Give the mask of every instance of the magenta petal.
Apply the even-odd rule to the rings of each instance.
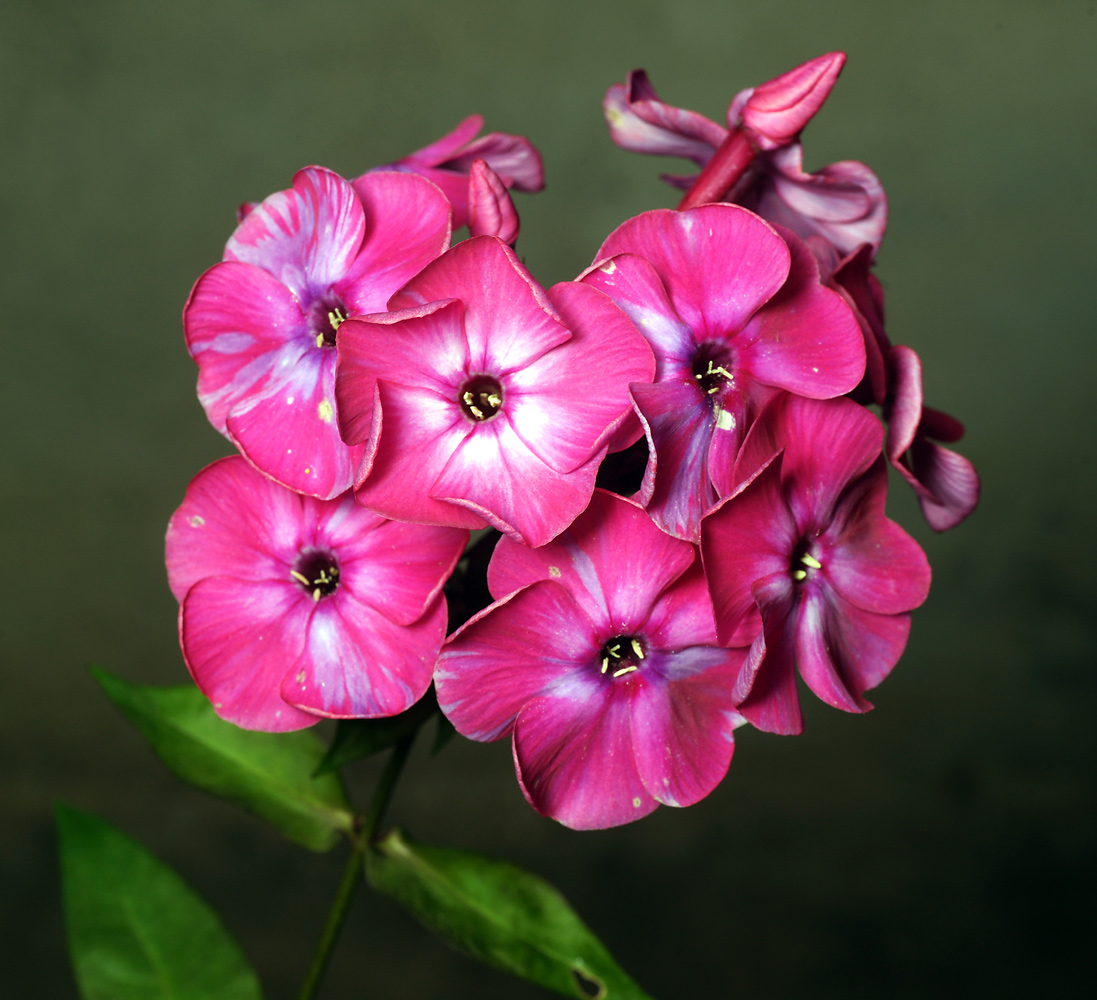
[[[845,62],[845,53],[832,52],[811,60],[753,89],[738,115],[738,120],[749,132],[760,150],[771,150],[787,144],[795,138],[826,100]]]
[[[636,767],[632,738],[627,684],[606,684],[576,691],[568,688],[529,701],[518,714],[513,735],[513,752],[520,785],[531,805],[539,812],[573,829],[603,829],[639,819],[653,811],[658,805],[645,788]]]
[[[539,459],[519,438],[504,415],[477,427],[453,447],[452,453],[430,489],[430,495],[436,502],[451,501],[482,517],[501,531],[532,547],[543,545],[569,525],[588,504],[605,448],[598,452],[584,465],[566,474],[558,473]]]
[[[379,405],[373,419],[366,455],[368,466],[365,477],[356,488],[356,499],[365,507],[391,519],[464,528],[486,527],[484,520],[468,509],[434,498],[432,491],[453,452],[464,438],[474,431],[455,403],[426,388],[391,385],[383,380],[376,383]]]
[[[626,221],[609,236],[597,254],[597,260],[623,253],[634,253],[648,260],[662,278],[678,316],[694,331],[695,339],[722,338],[742,328],[753,314],[778,291],[788,275],[790,256],[786,244],[768,225],[752,213],[732,204],[705,205],[687,211],[651,210]]]
[[[886,416],[888,421],[888,432],[886,450],[888,461],[895,465],[901,455],[909,449],[917,432],[922,415],[923,398],[921,361],[916,352],[902,345],[891,348],[887,356],[890,403]]]
[[[632,740],[640,778],[651,796],[664,805],[688,806],[707,796],[726,774],[734,750],[733,731],[743,721],[731,703],[734,683],[747,650],[697,646],[675,652],[654,654],[628,692]]]
[[[361,201],[366,220],[365,237],[357,256],[334,286],[351,312],[359,314],[383,312],[391,295],[430,262],[448,249],[451,235],[451,208],[443,193],[432,183],[414,174],[382,171],[368,173],[354,181],[353,186]]]
[[[758,634],[747,656],[737,681],[735,695],[738,711],[753,725],[762,731],[790,735],[799,734],[804,728],[796,681],[796,641],[794,596],[787,572],[782,572],[758,582],[754,588],[762,615],[765,630]]]
[[[662,280],[649,262],[633,254],[620,254],[608,260],[602,260],[583,273],[578,280],[594,287],[608,295],[633,323],[653,348],[656,361],[655,381],[663,381],[675,375],[684,374],[690,363],[695,344],[692,330],[680,320],[671,303]]]
[[[305,315],[291,292],[268,272],[249,263],[219,263],[202,275],[196,283],[184,308],[183,321],[188,349],[199,367],[198,396],[212,425],[225,435],[227,416],[232,407],[263,387],[282,367],[291,366],[312,346]]]
[[[670,583],[652,602],[649,616],[640,629],[656,648],[666,650],[683,649],[690,646],[716,646],[717,641],[712,603],[699,554],[695,549],[694,561],[685,572]],[[733,645],[747,645],[744,641]]]
[[[544,173],[541,155],[535,146],[524,136],[497,132],[492,132],[472,141],[456,155],[450,157],[444,162],[445,167],[467,173],[476,160],[483,160],[508,186],[524,192],[538,192],[544,188]]]
[[[471,236],[486,235],[496,237],[513,247],[519,233],[520,225],[516,209],[504,183],[491,169],[484,160],[477,160],[472,163],[469,175],[469,194],[468,225]]]
[[[343,589],[317,605],[309,623],[307,640],[299,660],[285,674],[281,684],[281,697],[288,703],[316,715],[332,718],[372,718],[393,716],[408,709],[427,691],[445,631],[447,611],[444,599],[439,596],[425,616],[411,626],[399,626]]]
[[[290,371],[271,379],[262,393],[253,395],[234,408],[227,419],[227,431],[247,459],[274,479],[294,490],[324,499],[330,499],[350,488],[364,450],[361,446],[349,447],[340,438],[335,411],[335,353],[329,349],[315,348],[305,352]]]
[[[205,468],[190,482],[183,502],[170,519],[166,537],[166,561],[170,588],[180,604],[196,581],[208,576],[230,576],[253,580],[289,580],[289,570],[301,546],[300,514],[302,499],[269,480],[237,455],[218,460]]]
[[[436,167],[456,154],[475,138],[484,125],[483,115],[474,114],[465,118],[452,130],[427,146],[410,154],[399,162],[403,164],[411,163],[428,167]]]
[[[463,301],[465,308],[464,324],[470,353],[469,374],[490,373],[496,377],[518,370],[570,338],[570,333],[559,321],[547,297],[509,247],[493,237],[482,236],[463,241],[429,265],[390,299],[389,308],[393,310],[414,308],[444,299],[457,298]]]
[[[467,530],[385,520],[364,509],[348,496],[341,504],[324,510],[316,525],[316,534],[339,553],[340,583],[358,601],[378,610],[397,625],[408,626],[419,620],[438,595],[464,549],[468,536]]]
[[[884,513],[887,484],[886,466],[881,456],[873,469],[848,491],[835,514],[834,525],[840,532],[826,555],[823,572],[827,579],[844,598],[863,610],[888,615],[909,611],[921,605],[928,595],[931,573],[925,554],[915,541],[896,523],[887,519]]]
[[[303,305],[323,295],[347,272],[358,252],[365,230],[365,222],[362,206],[351,184],[335,173],[322,167],[309,167],[296,173],[291,189],[273,194],[248,214],[225,246],[225,259],[255,264],[269,272],[290,289]]]
[[[755,598],[751,588],[756,581],[781,574],[788,578],[790,559],[799,537],[797,527],[782,493],[780,463],[772,463],[740,494],[724,501],[703,520],[701,527],[701,554],[712,598],[717,634],[722,645],[736,645],[748,640],[756,621]]]
[[[852,712],[865,712],[873,706],[862,697],[864,692],[878,685],[892,669],[905,648],[911,624],[909,614],[881,615],[859,609],[845,601],[837,594],[812,589],[801,598],[796,640],[796,654],[800,672],[808,686],[820,699],[836,708]]]
[[[695,558],[695,548],[660,531],[644,510],[632,501],[600,489],[591,496],[589,506],[559,538],[540,550],[531,550],[504,539],[497,546],[487,575],[492,594],[502,594],[539,579],[555,579],[569,590],[599,628],[607,630],[607,635],[637,633],[648,619],[652,603],[669,586],[691,567]]]
[[[603,684],[593,668],[600,645],[592,623],[567,590],[554,581],[539,581],[490,606],[457,631],[444,646],[434,675],[441,710],[463,736],[486,742],[509,734],[518,713],[528,701],[560,686],[573,691],[578,699],[585,692],[594,698]],[[583,666],[592,667],[584,681]]]
[[[301,654],[311,602],[292,580],[259,582],[219,576],[202,579],[190,589],[180,607],[179,625],[184,657],[196,684],[210,700],[219,716],[243,728],[273,732],[296,730],[316,723],[316,718],[288,705],[278,694],[281,679]]]
[[[918,490],[921,509],[930,527],[939,532],[952,529],[968,516],[978,504],[980,492],[980,480],[971,462],[962,455],[929,441],[922,437],[917,437],[909,453],[912,476],[922,489]]]
[[[556,471],[567,474],[587,462],[593,453],[611,440],[627,418],[634,418],[628,384],[651,381],[655,364],[650,347],[623,312],[608,297],[590,286],[576,282],[562,282],[549,290],[549,297],[573,335],[569,341],[506,378],[506,412],[516,434],[538,457]]]
[[[864,337],[855,315],[842,296],[819,283],[819,271],[814,257],[802,241],[789,233],[788,244],[791,255],[791,267],[785,284],[735,340],[742,366],[761,382],[813,398],[828,398],[851,391],[863,378],[866,357]]]
[[[708,474],[708,450],[714,427],[713,413],[693,383],[664,382],[651,385],[633,384],[631,391],[648,436],[651,455],[641,494],[652,517],[663,530],[688,541],[698,541],[701,518],[716,501],[717,496]]]

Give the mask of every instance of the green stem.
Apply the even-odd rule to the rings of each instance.
[[[326,925],[306,978],[298,995],[298,1000],[312,1000],[322,978],[354,895],[362,879],[364,854],[383,817],[411,748],[415,735],[414,731],[394,747],[379,781],[365,816],[361,817],[351,838],[351,852]]]

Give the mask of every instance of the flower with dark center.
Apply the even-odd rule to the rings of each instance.
[[[504,537],[495,548],[487,579],[495,602],[451,636],[440,655],[435,681],[440,707],[461,734],[480,741],[510,736],[518,780],[527,798],[536,810],[576,829],[605,828],[638,819],[662,804],[684,807],[706,796],[724,776],[733,753],[733,731],[741,722],[731,697],[747,649],[717,646],[710,603],[696,548],[661,531],[637,503],[597,489],[587,510],[556,539],[534,550]]]
[[[446,627],[446,604],[440,590],[468,540],[462,529],[393,523],[362,509],[349,494],[328,502],[294,493],[259,473],[239,455],[213,463],[195,477],[167,529],[166,556],[170,587],[180,603],[179,635],[187,667],[220,716],[244,728],[271,731],[299,729],[323,718],[389,717],[407,709],[426,692]]]

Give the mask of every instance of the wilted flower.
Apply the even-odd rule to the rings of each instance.
[[[541,545],[564,529],[587,506],[599,463],[631,414],[628,383],[650,380],[654,366],[650,348],[622,312],[605,295],[585,285],[565,281],[545,293],[502,241],[483,235],[464,241],[427,267],[390,300],[391,313],[347,322],[340,333],[337,387],[343,439],[367,446],[355,487],[358,502],[384,516],[423,523],[473,527],[491,525],[531,546]]]
[[[390,522],[359,507],[350,495],[328,502],[294,493],[260,474],[237,455],[213,463],[196,476],[168,526],[166,552],[169,583],[180,605],[179,630],[184,657],[194,679],[221,717],[249,730],[286,731],[312,725],[321,717],[343,718],[389,716],[406,710],[425,693],[446,628],[446,605],[440,591],[468,539],[464,530]]]
[[[887,478],[882,454],[883,430],[878,420],[862,407],[847,399],[820,401],[784,395],[758,420],[740,456],[741,478],[753,479],[742,491],[724,500],[702,523],[702,556],[713,600],[718,634],[722,641],[740,640],[743,622],[760,613],[762,625],[736,683],[735,698],[740,712],[759,729],[784,733],[800,733],[802,721],[795,680],[797,668],[810,689],[829,705],[856,713],[872,708],[862,695],[882,681],[899,659],[908,638],[911,610],[925,601],[931,572],[921,547],[884,514]]]
[[[450,208],[440,190],[420,177],[396,172],[370,173],[351,184],[327,169],[312,166],[297,173],[291,189],[274,194],[250,211],[225,246],[224,262],[209,269],[194,286],[182,315],[188,348],[199,367],[198,396],[215,428],[234,442],[245,457],[264,472],[294,490],[329,500],[349,488],[363,449],[349,449],[339,438],[334,391],[335,345],[340,325],[350,315],[383,311],[390,294],[450,245]]]
[[[460,733],[479,741],[511,736],[516,770],[524,794],[537,811],[577,829],[606,828],[641,818],[660,804],[686,806],[706,796],[725,775],[733,752],[733,731],[742,721],[732,706],[732,689],[746,650],[716,647],[712,611],[695,546],[663,534],[636,503],[597,489],[587,510],[556,540],[534,551],[504,537],[493,554],[487,578],[495,603],[472,619],[446,642],[434,678],[441,708]]]

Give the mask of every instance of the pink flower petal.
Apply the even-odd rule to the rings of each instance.
[[[600,489],[594,491],[587,509],[554,541],[540,549],[531,549],[504,538],[497,545],[487,574],[492,595],[500,596],[538,580],[554,580],[568,589],[596,626],[607,633],[605,637],[638,632],[647,621],[653,603],[663,591],[688,570],[696,557],[693,547],[662,532],[637,503]]]
[[[656,364],[655,381],[664,381],[674,377],[692,377],[690,367],[695,344],[692,330],[680,320],[671,303],[661,278],[649,262],[633,254],[621,254],[595,264],[576,279],[598,289],[608,295],[624,312],[654,349]]]
[[[852,712],[867,712],[873,706],[861,696],[864,692],[878,685],[892,669],[905,648],[911,624],[909,614],[881,615],[859,609],[845,601],[837,594],[808,588],[801,600],[796,630],[796,655],[800,672],[808,686],[820,699],[836,708]]]
[[[508,246],[495,238],[484,236],[463,241],[429,265],[393,297],[388,305],[391,310],[414,308],[444,299],[459,297],[465,304],[465,330],[470,351],[469,374],[489,373],[497,377],[519,370],[570,338],[570,333],[559,321],[549,300]]]
[[[664,531],[688,541],[698,541],[701,517],[718,499],[708,476],[708,450],[715,424],[712,412],[694,384],[670,381],[651,385],[633,384],[631,391],[648,437],[651,454],[640,496],[645,501],[649,514]]]
[[[755,598],[751,587],[758,581],[782,574],[788,579],[790,558],[799,538],[798,529],[782,493],[780,463],[771,463],[742,493],[723,501],[701,523],[701,554],[712,597],[717,636],[721,645],[737,645],[749,640],[756,628]]]
[[[862,610],[888,615],[909,611],[921,605],[927,597],[931,578],[930,567],[922,549],[902,528],[885,517],[887,482],[886,468],[882,456],[873,468],[844,495],[834,518],[834,527],[824,536],[829,542],[833,537],[833,548],[827,552],[822,572],[838,593]]]
[[[236,455],[218,460],[205,468],[190,482],[184,500],[169,522],[165,544],[169,586],[180,604],[190,588],[203,577],[227,575],[244,579],[289,581],[289,569],[301,546],[301,498],[265,478],[242,458]]]
[[[658,804],[645,789],[636,766],[631,731],[628,690],[632,685],[627,682],[575,689],[566,687],[526,703],[517,716],[513,736],[513,752],[520,785],[533,809],[573,829],[603,829],[639,819],[654,810]]]
[[[412,162],[429,167],[435,167],[452,157],[473,140],[483,127],[484,120],[482,115],[474,114],[463,119],[453,130],[427,146],[410,154],[399,162],[404,163]]]
[[[296,173],[291,189],[273,194],[248,214],[225,246],[225,260],[252,263],[269,272],[290,289],[303,305],[326,294],[347,271],[359,250],[365,230],[365,219],[360,201],[351,184],[335,173],[322,167],[309,167]]]
[[[689,806],[708,795],[727,773],[734,747],[733,732],[742,719],[732,706],[731,693],[746,651],[697,646],[670,653],[655,653],[628,690],[632,742],[640,777],[649,794],[663,805]]]
[[[269,273],[253,265],[233,262],[217,264],[198,279],[184,308],[183,319],[188,349],[199,367],[198,395],[210,421],[219,432],[225,435],[227,415],[235,405],[263,387],[280,369],[291,368],[312,345],[305,316],[291,292]]]
[[[492,132],[472,141],[456,155],[446,159],[445,167],[467,174],[476,160],[482,160],[510,187],[527,192],[538,192],[544,188],[544,173],[541,155],[535,146],[524,136],[497,132]]]
[[[355,490],[358,503],[391,519],[464,528],[485,528],[486,522],[471,510],[435,497],[432,491],[453,452],[464,438],[473,433],[470,423],[452,401],[427,388],[392,385],[382,380],[375,384],[380,405],[375,412],[360,481]]]
[[[446,603],[440,595],[427,613],[413,625],[400,627],[341,587],[330,597],[318,603],[309,623],[307,642],[294,667],[286,672],[280,688],[283,700],[305,711],[328,718],[375,718],[396,715],[411,707],[429,688],[434,666],[446,629]]]
[[[926,495],[919,491],[919,502],[924,516],[932,529],[939,532],[952,529],[972,513],[979,501],[980,479],[972,463],[962,455],[929,441],[922,437],[918,437],[910,450],[910,461],[912,472],[908,479],[913,479],[924,488]]]
[[[699,553],[696,549],[694,561],[683,574],[674,579],[651,603],[649,616],[640,629],[654,647],[665,650],[683,649],[692,646],[717,646],[717,641],[712,604]]]
[[[316,723],[316,718],[286,704],[278,693],[282,677],[299,656],[304,643],[311,602],[294,582],[254,581],[218,576],[201,579],[188,591],[180,607],[179,626],[184,658],[195,682],[212,703],[217,715],[243,728],[275,732],[298,730]]]
[[[593,669],[584,683],[581,667],[596,662],[600,644],[591,621],[565,587],[552,580],[543,580],[506,597],[474,617],[453,635],[443,648],[435,673],[435,682],[440,708],[463,736],[480,741],[495,740],[510,733],[518,713],[527,702],[559,686],[578,689],[586,683],[592,698],[603,685]]]
[[[567,474],[587,462],[592,454],[613,439],[629,417],[635,422],[628,383],[650,381],[654,373],[654,360],[650,347],[623,312],[608,297],[590,286],[575,282],[561,282],[548,291],[549,297],[572,334],[571,339],[507,378],[505,408],[514,431],[538,457],[556,471]]]
[[[756,582],[753,589],[763,618],[764,630],[758,634],[745,660],[736,683],[735,698],[738,711],[753,725],[762,731],[790,735],[800,734],[804,727],[796,684],[795,655],[796,637],[792,585],[786,570]]]
[[[340,438],[335,410],[335,351],[317,347],[304,353],[291,370],[272,377],[261,393],[254,393],[231,410],[227,422],[228,434],[248,460],[264,472],[291,489],[328,500],[350,488],[364,450],[361,446],[348,447]]]
[[[634,253],[650,261],[662,279],[678,316],[693,330],[695,339],[724,338],[743,327],[752,315],[776,293],[788,275],[790,256],[784,241],[763,221],[738,206],[717,204],[701,206],[687,211],[653,210],[626,221],[608,237],[596,256],[597,260],[623,253]]]
[[[558,473],[539,459],[517,436],[504,414],[502,418],[481,424],[454,446],[451,455],[430,489],[430,496],[437,501],[449,501],[479,515],[501,531],[532,547],[543,545],[569,525],[588,504],[605,449],[597,453],[584,465],[566,474]]]
[[[839,294],[821,285],[816,260],[803,242],[788,233],[791,266],[786,283],[735,339],[741,367],[761,382],[813,398],[827,398],[849,392],[857,386],[866,370],[864,338],[854,313]]]
[[[354,181],[353,186],[362,204],[366,221],[365,236],[357,257],[334,285],[335,290],[354,314],[383,312],[391,295],[430,262],[448,249],[451,235],[451,208],[443,193],[427,180],[414,174],[381,171],[368,173]]]

